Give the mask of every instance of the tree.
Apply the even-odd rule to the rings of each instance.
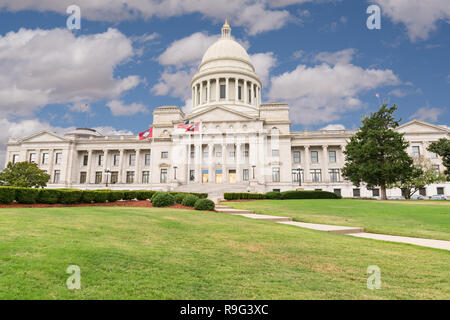
[[[447,168],[444,172],[446,176],[447,181],[450,181],[450,140],[446,139],[447,138],[443,138],[438,141],[433,143],[429,146],[428,150],[437,154],[442,158],[443,165]]]
[[[410,144],[404,139],[402,134],[393,130],[399,126],[400,120],[395,120],[393,115],[397,108],[396,104],[389,108],[385,103],[378,111],[363,119],[361,128],[350,140],[344,152],[346,156],[346,163],[342,171],[343,176],[352,182],[355,186],[359,186],[363,182],[367,184],[368,188],[379,186],[381,190],[381,199],[387,199],[386,190],[387,186],[392,185],[400,181],[404,181],[413,174],[414,167],[412,158],[407,154],[406,149]]]
[[[9,162],[7,166],[0,174],[0,184],[5,186],[24,187],[46,187],[48,180],[49,182],[50,176],[45,171],[40,169],[36,163],[32,162],[21,162],[13,163]]]
[[[392,187],[397,187],[401,189],[406,199],[410,199],[412,195],[422,188],[430,184],[445,181],[446,177],[440,173],[439,173],[434,170],[430,161],[425,159],[423,156],[421,156],[413,162],[415,166],[410,176],[405,178],[404,180],[396,183]]]

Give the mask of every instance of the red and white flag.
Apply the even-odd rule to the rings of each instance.
[[[153,127],[145,131],[140,133],[139,136],[139,140],[143,140],[153,137]]]

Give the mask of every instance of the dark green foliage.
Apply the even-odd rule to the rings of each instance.
[[[129,191],[124,191],[124,199],[122,200],[133,200],[137,198],[137,191],[133,191],[127,190]]]
[[[144,191],[136,191],[136,199],[139,200],[150,200],[154,194],[156,192],[154,191],[148,191],[142,190]]]
[[[110,192],[108,200],[110,202],[117,202],[115,201],[123,200],[125,195],[125,191],[119,190],[112,190],[114,191],[110,191]]]
[[[177,193],[174,197],[176,203],[181,204],[183,200],[186,196],[186,194],[180,193],[178,195]]]
[[[0,174],[0,184],[6,186],[11,186],[28,188],[35,187],[45,187],[50,178],[50,176],[45,171],[40,169],[36,163],[32,162],[18,162],[14,164],[9,162],[7,166]]]
[[[152,197],[151,203],[152,201],[152,206],[157,207],[166,207],[171,206],[175,204],[175,200],[172,194],[159,192]]]
[[[5,204],[9,204],[13,202],[15,200],[16,196],[16,188],[12,187],[0,187],[0,203]]]
[[[108,201],[109,201],[111,195],[111,191],[96,191],[95,193],[94,202],[97,203],[105,203]]]
[[[58,190],[59,196],[58,202],[62,204],[73,204],[80,203],[81,201],[83,192],[81,190],[77,190],[65,189],[63,190]]]
[[[266,199],[281,200],[282,198],[282,194],[279,192],[269,192],[265,194]]]
[[[40,189],[30,188],[17,188],[16,191],[16,200],[18,203],[25,204],[32,204],[36,203],[38,198]]]
[[[438,142],[434,142],[429,146],[428,150],[437,154],[442,158],[442,162],[446,169],[444,173],[446,176],[447,181],[450,181],[450,140],[449,140],[445,138],[441,138]]]
[[[203,210],[210,211],[214,211],[215,207],[215,206],[214,202],[208,199],[200,199],[195,202],[194,207],[197,210]]]
[[[286,191],[281,193],[282,200],[283,199],[341,199],[342,197],[334,193],[325,191]]]
[[[227,200],[232,200],[251,199],[264,199],[266,198],[265,194],[255,193],[225,193],[224,195],[224,199]]]
[[[195,204],[197,200],[199,200],[200,199],[196,196],[192,195],[186,195],[181,203],[184,206],[190,207],[194,207]]]
[[[346,163],[342,171],[342,175],[349,180],[357,187],[363,182],[367,184],[368,188],[380,186],[382,199],[386,199],[386,190],[387,186],[407,179],[412,173],[414,168],[412,159],[406,151],[409,144],[403,137],[403,134],[393,130],[399,126],[399,121],[395,120],[393,114],[397,110],[397,106],[388,107],[384,104],[378,111],[363,119],[361,128],[350,140],[346,147],[345,153],[346,157]]]
[[[86,190],[82,191],[82,196],[80,202],[85,203],[92,203],[95,199],[95,195],[97,191],[89,190]]]
[[[37,201],[37,203],[46,204],[55,204],[59,202],[59,196],[60,198],[59,190],[53,189],[41,189],[38,196]]]

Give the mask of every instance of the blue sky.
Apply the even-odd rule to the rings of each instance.
[[[450,77],[450,6],[447,0],[412,1],[378,0],[371,1],[335,0],[242,0],[223,0],[119,1],[106,7],[107,0],[87,1],[46,0],[24,1],[0,0],[0,107],[2,114],[0,121],[4,129],[0,137],[2,152],[9,136],[25,136],[44,128],[60,132],[76,127],[97,127],[106,134],[139,132],[147,129],[152,122],[152,109],[162,105],[177,105],[189,111],[189,81],[207,47],[216,40],[225,17],[229,19],[233,36],[247,48],[264,83],[263,101],[283,101],[290,104],[293,130],[332,128],[356,129],[359,125],[361,116],[377,109],[382,100],[399,105],[398,115],[406,122],[414,118],[438,124],[449,125]],[[66,7],[77,3],[81,9],[81,30],[69,31],[66,27]],[[375,3],[381,7],[381,30],[370,30],[366,27],[367,7]],[[89,111],[80,107],[87,102]]]

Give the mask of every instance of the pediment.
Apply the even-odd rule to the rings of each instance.
[[[212,121],[210,122],[225,121],[242,121],[255,120],[255,118],[251,116],[245,114],[231,109],[226,107],[220,106],[215,106],[199,112],[194,114],[189,115],[186,119],[194,122],[201,121],[207,122]]]
[[[42,131],[40,132],[35,134],[24,138],[19,141],[23,143],[25,142],[27,143],[40,142],[67,142],[68,140],[62,137],[61,137],[54,133],[49,131]]]
[[[423,132],[430,133],[447,133],[448,129],[445,128],[440,126],[417,120],[412,121],[402,125],[397,128],[397,131],[403,133],[425,133]]]

